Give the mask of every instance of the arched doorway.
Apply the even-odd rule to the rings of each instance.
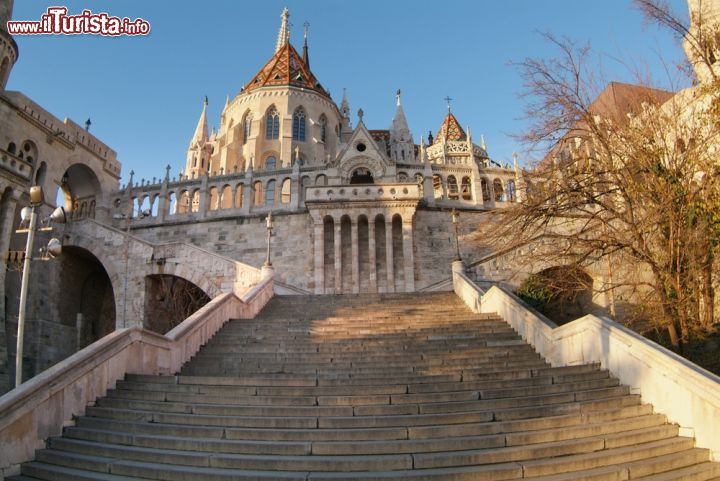
[[[144,328],[161,334],[165,334],[210,301],[210,297],[201,289],[193,283],[180,277],[166,274],[146,275],[145,282],[145,293]]]
[[[374,179],[372,173],[369,169],[362,167],[354,170],[350,177],[350,184],[374,184]]]
[[[100,261],[92,253],[85,249],[73,246],[64,246],[62,255],[57,258],[59,282],[55,295],[59,320],[62,324],[76,329],[76,350],[84,347],[114,331],[116,319],[114,291],[108,273]]]

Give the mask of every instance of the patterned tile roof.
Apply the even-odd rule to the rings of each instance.
[[[269,86],[292,86],[309,89],[313,90],[329,97],[327,93],[318,81],[292,45],[288,42],[277,51],[273,56],[245,86],[244,91],[250,91],[259,88]]]
[[[460,126],[454,115],[450,112],[448,112],[435,137],[434,144],[441,143],[444,137],[448,141],[463,141],[467,140],[467,136],[463,129]]]

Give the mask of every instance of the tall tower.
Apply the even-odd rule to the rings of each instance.
[[[7,31],[7,21],[12,18],[13,0],[0,0],[0,91],[5,89],[11,70],[18,58],[18,46],[12,37]]]
[[[194,134],[190,142],[187,154],[185,173],[186,176],[193,178],[203,175],[209,171],[210,156],[212,155],[212,146],[209,140],[207,114],[208,99],[205,97],[201,114]]]
[[[414,162],[415,158],[414,147],[414,143],[407,122],[401,102],[401,92],[398,88],[396,95],[396,112],[389,130],[390,136],[390,151],[391,159],[397,162]]]
[[[717,38],[716,33],[720,27],[720,0],[688,0],[690,20],[689,36],[695,40],[691,41],[686,38],[683,43],[686,54],[696,73],[698,80],[702,83],[707,83],[720,76],[720,38]]]

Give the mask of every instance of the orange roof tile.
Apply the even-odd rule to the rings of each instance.
[[[259,71],[244,88],[245,91],[249,91],[259,88],[269,86],[292,86],[314,90],[328,97],[328,95],[293,46],[288,42],[278,50],[268,62]]]
[[[440,143],[445,139],[448,141],[463,141],[467,140],[467,136],[463,129],[460,126],[454,115],[449,111],[440,127],[435,138],[434,143]]]

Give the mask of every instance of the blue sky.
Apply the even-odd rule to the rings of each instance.
[[[338,103],[346,87],[352,111],[363,108],[368,128],[388,128],[394,112],[395,90],[402,89],[403,106],[416,142],[430,130],[436,132],[447,109],[443,97],[453,97],[452,109],[463,126],[470,126],[477,142],[483,133],[491,158],[510,163],[513,152],[523,149],[510,135],[524,130],[522,82],[517,69],[508,63],[530,57],[548,57],[556,54],[541,38],[540,31],[591,44],[607,80],[634,81],[634,71],[647,72],[658,86],[668,88],[678,80],[674,65],[683,56],[679,43],[669,33],[648,25],[629,0],[446,0],[442,1],[368,0],[352,2],[294,0],[251,2],[229,0],[183,1],[157,0],[82,0],[58,1],[24,0],[15,2],[14,20],[37,20],[49,5],[65,5],[73,15],[85,8],[122,17],[145,18],[153,28],[148,37],[41,36],[16,38],[21,51],[7,88],[22,91],[60,118],[69,117],[81,124],[90,116],[93,133],[117,151],[123,166],[123,183],[133,169],[137,179],[164,175],[164,165],[171,164],[173,176],[184,166],[185,151],[198,119],[204,95],[210,97],[209,120],[216,127],[227,94],[234,96],[273,54],[282,8],[289,6],[293,26],[291,43],[301,47],[303,22],[310,22],[309,43],[312,70]],[[671,4],[681,15],[687,15],[685,1],[671,0]]]

